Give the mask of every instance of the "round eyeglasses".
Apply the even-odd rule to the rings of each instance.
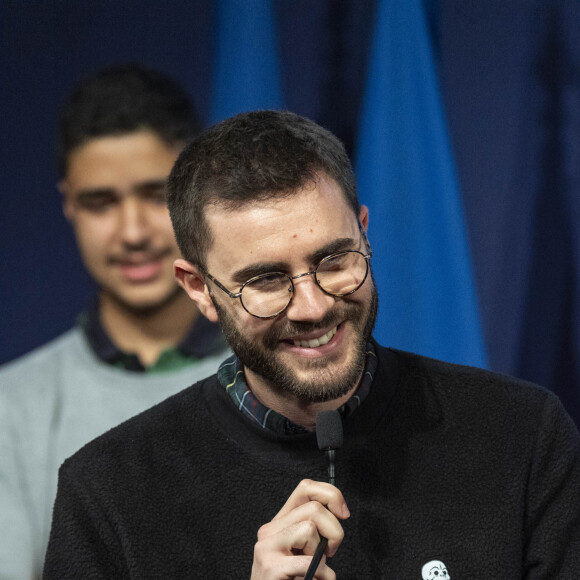
[[[364,254],[357,250],[348,250],[329,255],[321,260],[315,270],[293,276],[280,272],[274,272],[258,275],[245,282],[237,293],[233,293],[226,288],[216,279],[207,272],[206,276],[211,280],[223,291],[232,298],[239,298],[243,308],[254,317],[266,319],[276,317],[288,307],[295,293],[294,280],[307,276],[312,275],[319,288],[326,294],[336,297],[344,297],[356,292],[364,283],[368,275],[369,267],[369,261],[372,255],[369,248],[369,254]]]

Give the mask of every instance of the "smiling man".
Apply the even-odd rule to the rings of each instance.
[[[166,204],[166,179],[181,149],[201,128],[185,91],[161,73],[136,65],[119,65],[102,70],[80,83],[67,100],[61,117],[59,151],[61,179],[58,185],[63,197],[64,214],[72,225],[84,264],[98,287],[93,306],[80,317],[77,327],[0,370],[0,574],[0,580],[22,580],[40,577],[48,536],[59,467],[63,460],[91,439],[199,379],[214,373],[228,351],[218,326],[205,319],[176,282],[172,264],[180,256]]]
[[[62,467],[44,578],[251,578],[255,580],[304,578],[323,536],[328,543],[314,578],[419,578],[436,569],[460,578],[492,577],[553,580],[574,577],[580,563],[580,436],[553,393],[512,378],[381,347],[371,338],[379,300],[370,269],[372,251],[367,239],[368,209],[359,205],[351,165],[339,140],[313,122],[288,112],[263,111],[239,115],[207,130],[184,149],[170,174],[168,203],[182,258],[175,260],[175,276],[209,321],[219,322],[235,354],[215,374],[100,437],[71,458]],[[314,432],[321,411],[338,411],[345,441],[336,453],[336,486],[327,483],[327,456],[318,449]]]
[[[73,226],[84,263],[100,288],[100,307],[103,314],[114,322],[118,310],[123,314],[126,310],[147,312],[161,309],[174,301],[183,302],[183,294],[176,285],[173,276],[173,262],[179,255],[167,211],[165,197],[167,176],[183,144],[168,145],[152,130],[144,128],[125,135],[96,137],[80,145],[70,153],[67,165],[68,169],[59,186],[63,194],[65,215]],[[180,310],[186,310],[185,324],[196,316],[189,305],[182,304]],[[155,358],[142,353],[141,358]]]
[[[206,257],[206,277],[210,280],[207,293],[198,269],[183,259],[176,262],[178,279],[210,320],[219,321],[226,337],[244,368],[246,379],[257,399],[301,425],[313,430],[318,412],[325,407],[344,403],[350,398],[364,371],[366,345],[376,318],[377,302],[376,290],[368,275],[370,254],[365,232],[368,216],[367,207],[360,208],[358,220],[334,180],[321,173],[312,175],[312,182],[304,184],[303,189],[290,198],[275,199],[257,206],[250,204],[242,206],[234,213],[223,207],[210,205],[205,213],[208,228],[213,234],[212,250]],[[237,289],[243,286],[240,297],[241,301],[224,299],[223,291],[233,297],[227,286]],[[297,411],[293,407],[294,400],[309,403]],[[310,273],[291,276],[296,271]],[[245,311],[239,316],[240,305]]]

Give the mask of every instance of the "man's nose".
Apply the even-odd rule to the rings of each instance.
[[[146,209],[141,201],[132,197],[124,199],[120,206],[119,225],[120,234],[123,242],[130,246],[141,246],[148,240],[150,233],[148,223]]]
[[[335,302],[334,297],[324,293],[316,283],[312,275],[308,275],[294,280],[294,286],[295,290],[294,295],[286,311],[286,315],[290,320],[299,321],[317,321],[322,320],[333,306]]]

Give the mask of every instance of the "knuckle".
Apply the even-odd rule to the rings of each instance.
[[[310,520],[306,520],[302,522],[303,532],[309,536],[310,536],[314,535],[318,533],[318,529],[314,521]]]
[[[270,523],[265,523],[267,524],[264,524],[258,529],[257,534],[257,538],[258,542],[269,536],[269,533]]]
[[[326,515],[328,511],[325,506],[316,500],[312,500],[306,504],[307,511],[314,517],[321,515]]]

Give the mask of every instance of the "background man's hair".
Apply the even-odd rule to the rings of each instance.
[[[68,157],[73,150],[93,138],[127,134],[143,129],[151,130],[170,146],[186,142],[201,131],[201,123],[185,90],[165,74],[135,63],[124,63],[101,69],[78,84],[65,102],[60,116],[57,155],[58,168],[61,177],[66,174]]]
[[[335,135],[308,119],[287,111],[257,111],[238,115],[211,127],[190,142],[180,155],[170,175],[168,185],[168,205],[177,241],[182,254],[187,260],[205,270],[205,259],[212,242],[204,211],[209,204],[233,210],[250,202],[290,196],[310,182],[315,183],[318,173],[323,173],[335,180],[358,219],[360,208],[352,165],[343,145]]]

